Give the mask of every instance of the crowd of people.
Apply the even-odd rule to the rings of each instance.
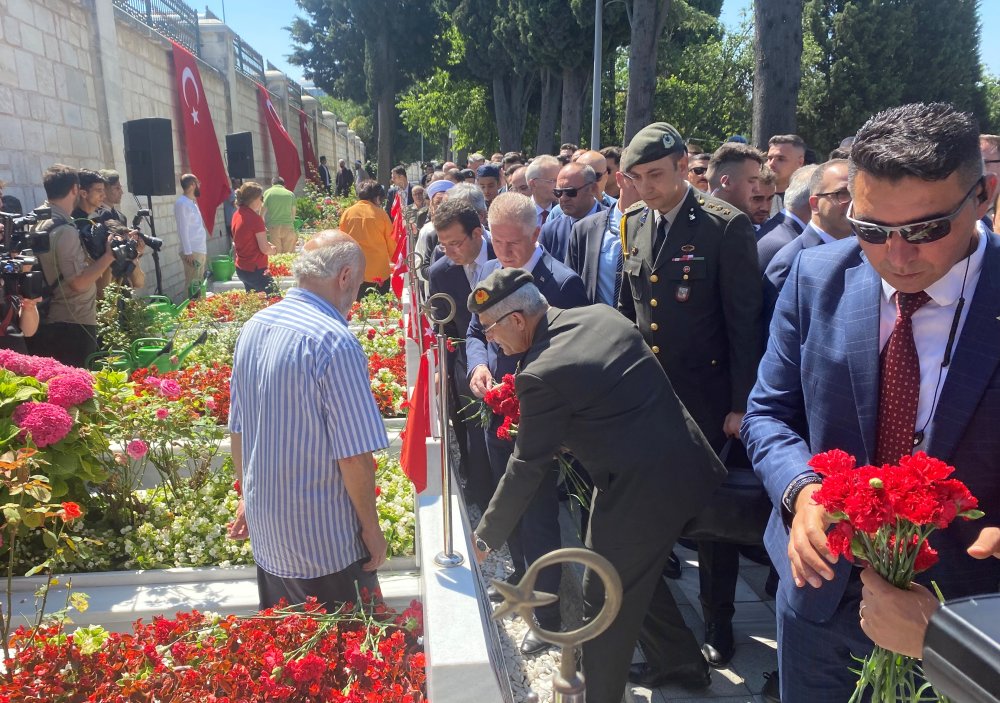
[[[709,155],[664,122],[647,126],[624,147],[595,152],[564,144],[559,155],[470,155],[466,170],[453,163],[428,168],[419,187],[394,172],[392,193],[411,206],[416,188],[423,186],[428,216],[415,241],[425,293],[447,293],[462,305],[446,332],[460,342],[450,356],[452,420],[461,448],[460,470],[467,498],[486,510],[475,534],[480,553],[508,545],[518,581],[532,562],[560,545],[557,452],[566,449],[595,487],[587,543],[610,559],[624,580],[625,604],[613,628],[583,648],[589,701],[617,701],[625,683],[708,687],[710,667],[725,667],[734,655],[735,591],[741,555],[773,565],[768,588],[776,596],[780,663],[764,692],[766,700],[848,700],[855,686],[851,656],[864,656],[878,632],[900,632],[895,623],[860,623],[861,574],[825,548],[826,515],[810,498],[821,480],[806,464],[814,453],[840,447],[864,462],[893,461],[892,452],[926,451],[950,463],[980,499],[989,527],[963,525],[947,529],[936,541],[942,564],[928,572],[951,597],[998,590],[1000,562],[981,558],[998,551],[996,457],[986,426],[999,418],[990,394],[1000,357],[991,322],[1000,311],[993,289],[1000,266],[991,216],[996,204],[998,138],[979,134],[974,118],[945,105],[909,105],[878,114],[819,163],[798,135],[773,135],[764,153],[735,136]],[[696,636],[685,624],[662,578],[680,575],[671,547],[722,477],[722,456],[728,468],[753,467],[775,507],[760,550],[704,538],[696,543],[705,631]],[[483,428],[460,412],[467,397],[481,397],[507,374],[516,374],[522,416],[515,439],[498,437],[499,416]],[[886,348],[915,338],[915,361],[901,366]],[[539,627],[561,629],[557,605],[535,610]],[[538,578],[537,589],[558,593],[559,569],[547,569]],[[585,583],[587,612],[600,607],[600,586]],[[531,631],[520,644],[531,655],[549,646]],[[647,663],[630,666],[632,644],[639,641]],[[922,290],[921,307],[912,313],[905,300]],[[895,398],[901,387],[913,398]]]

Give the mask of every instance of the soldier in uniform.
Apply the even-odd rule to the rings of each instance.
[[[718,453],[730,437],[738,441],[739,429],[762,350],[760,321],[762,302],[754,230],[747,216],[727,203],[694,190],[686,180],[688,162],[684,140],[672,125],[654,122],[635,135],[622,156],[621,169],[636,187],[641,200],[624,213],[622,224],[624,279],[618,309],[635,323],[665,371],[678,396],[711,445]],[[715,574],[702,581],[702,602],[706,625],[706,644],[701,653],[712,664],[728,661],[734,647],[732,630],[733,600],[729,593],[719,593],[711,584],[735,582],[728,574]],[[677,656],[689,646],[686,641],[669,641],[679,631],[658,620],[651,611],[640,639],[649,663],[638,667],[630,675],[633,682],[656,688],[667,680]],[[714,565],[706,564],[710,575]],[[699,558],[711,560],[710,553]]]

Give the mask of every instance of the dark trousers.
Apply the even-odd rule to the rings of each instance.
[[[557,485],[559,476],[558,466],[553,461],[553,466],[542,481],[514,531],[508,538],[507,543],[513,562],[516,576],[522,575],[529,566],[542,556],[561,547],[561,538],[559,524],[559,506]],[[486,444],[493,475],[495,489],[504,473],[513,449],[513,442],[505,442],[494,437],[497,423],[493,422],[485,431],[494,433],[492,438],[486,436]],[[562,572],[560,564],[542,569],[536,581],[535,590],[555,594],[559,593]],[[535,615],[542,627],[549,630],[558,630],[561,622],[559,603],[535,608]]]
[[[735,594],[739,571],[740,546],[735,544],[720,542],[698,542],[700,600],[706,625],[714,623],[723,624],[731,622],[735,612]]]
[[[483,430],[479,423],[476,408],[465,409],[473,395],[468,383],[464,350],[460,347],[452,356],[449,410],[452,425],[460,451],[462,475],[466,482],[466,499],[477,504],[484,510],[488,505],[495,487]]]
[[[583,657],[588,703],[618,703],[622,698],[635,645],[638,638],[649,664],[661,671],[704,661],[697,642],[685,624],[674,599],[661,574],[679,533],[683,519],[659,521],[654,508],[636,500],[618,500],[610,505],[602,505],[602,497],[607,503],[607,496],[596,490],[591,511],[590,530],[586,544],[611,562],[620,576],[623,589],[622,607],[610,627],[597,637],[583,645]],[[588,571],[584,578],[585,616],[591,620],[604,605],[603,584]],[[652,528],[640,531],[621,527],[624,521],[635,522],[637,515],[646,515]]]
[[[781,700],[787,703],[842,703],[849,700],[855,689],[857,675],[849,671],[858,665],[851,657],[865,657],[872,651],[873,644],[863,633],[858,615],[861,597],[861,583],[858,570],[854,569],[845,594],[830,621],[820,623],[809,620],[793,610],[788,601],[788,593],[796,587],[791,581],[779,581],[776,605]]]
[[[64,364],[85,369],[87,358],[97,350],[97,326],[60,322],[41,324],[35,335],[29,338],[27,344],[31,355],[52,357]]]
[[[359,594],[366,602],[377,594],[379,589],[379,583],[376,571],[364,571],[361,566],[369,560],[365,558],[341,571],[312,579],[283,578],[270,574],[258,566],[256,570],[260,603],[261,609],[277,606],[283,598],[287,605],[296,605],[304,603],[310,597],[314,597],[330,613],[346,602],[358,602]]]
[[[252,271],[244,270],[237,268],[236,271],[237,276],[244,285],[247,292],[261,292],[269,294],[276,293],[277,287],[273,279],[268,273],[266,268],[260,268]]]

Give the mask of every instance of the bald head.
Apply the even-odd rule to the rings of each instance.
[[[573,157],[573,163],[586,165],[591,167],[594,171],[597,179],[596,195],[599,199],[606,190],[607,186],[608,170],[607,157],[600,152],[592,150],[586,150]]]
[[[580,162],[574,162],[568,164],[561,169],[557,178],[555,192],[558,197],[560,206],[564,213],[574,219],[580,219],[589,213],[594,206],[596,197],[599,193],[596,183],[597,179],[594,169],[588,165]]]

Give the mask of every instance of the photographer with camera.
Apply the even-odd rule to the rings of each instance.
[[[127,228],[127,218],[118,208],[121,203],[123,192],[120,175],[117,171],[109,169],[103,169],[98,172],[104,182],[104,194],[103,203],[89,218],[99,223],[104,223],[121,232],[125,232],[127,237],[135,242],[136,252],[136,257],[125,276],[117,276],[118,282],[135,289],[142,288],[145,284],[145,276],[139,260],[145,252],[146,246],[141,231],[137,229],[134,222],[132,228]],[[84,176],[81,170],[81,191],[84,187]],[[103,281],[99,285],[102,290],[107,281]]]
[[[112,246],[105,246],[103,253],[96,257],[89,256],[84,241],[71,216],[80,188],[77,169],[61,164],[55,164],[47,169],[42,178],[52,218],[37,225],[36,233],[48,234],[49,249],[38,255],[45,281],[53,292],[48,312],[28,346],[33,355],[53,357],[65,364],[83,367],[88,356],[97,350],[97,282],[117,259]]]

